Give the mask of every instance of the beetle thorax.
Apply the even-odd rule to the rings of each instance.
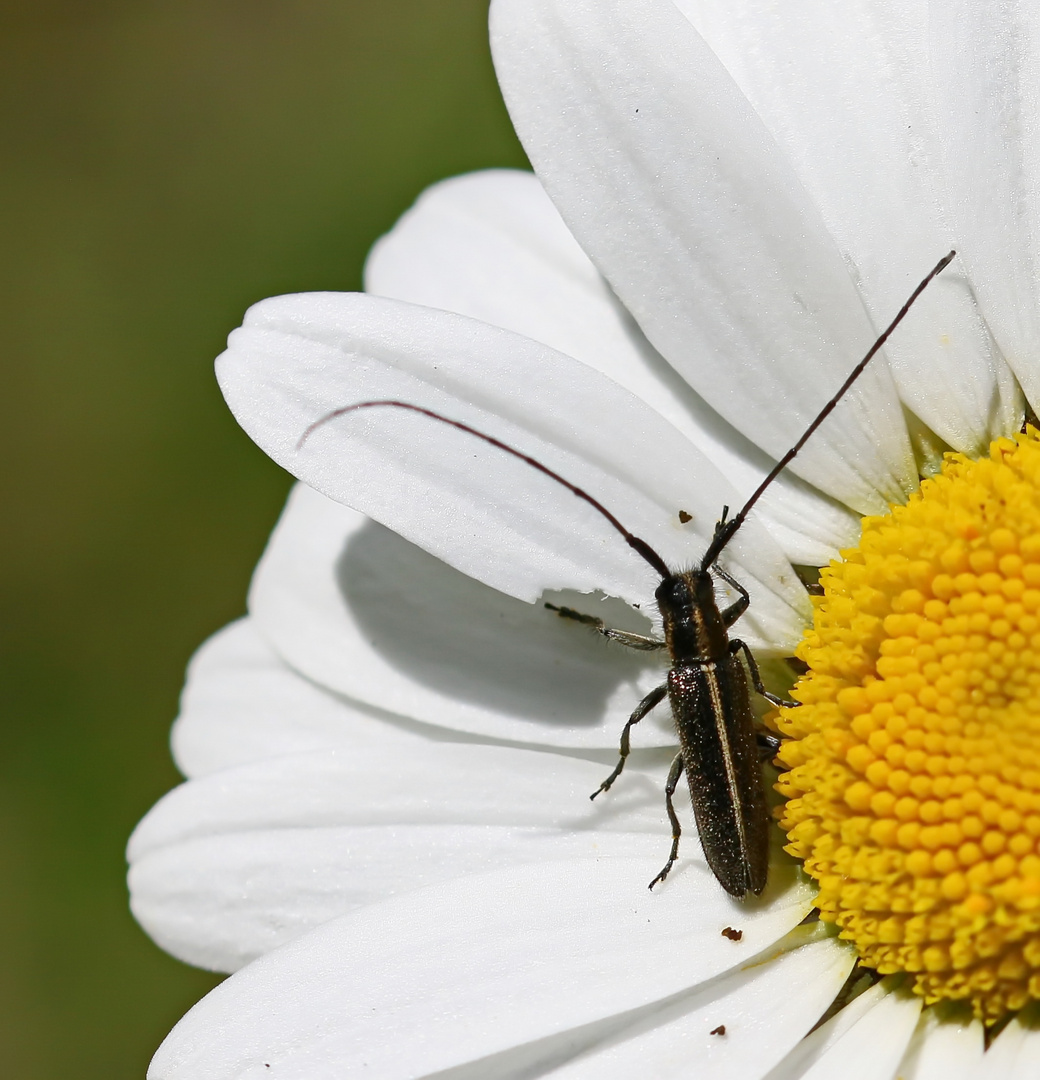
[[[691,570],[664,578],[655,593],[662,618],[665,638],[674,661],[690,660],[711,661],[723,659],[728,649],[728,639],[725,626],[716,601],[712,575],[705,571]]]

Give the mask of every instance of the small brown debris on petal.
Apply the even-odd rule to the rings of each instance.
[[[726,1029],[725,1025],[720,1025],[715,1028],[711,1030],[709,1034],[717,1036],[724,1036],[726,1033]]]
[[[732,941],[736,942],[741,940],[743,935],[743,931],[730,927],[726,927],[721,931],[721,935]]]
[[[679,510],[678,515],[679,520],[682,524],[686,524],[692,520],[692,516],[684,510]]]

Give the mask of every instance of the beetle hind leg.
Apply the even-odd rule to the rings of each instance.
[[[681,832],[681,826],[674,807],[673,797],[684,768],[683,755],[678,753],[672,763],[665,786],[666,808],[673,831],[672,844],[667,862],[660,872],[649,884],[649,889],[653,890],[654,886],[665,880],[677,859],[678,855]]]

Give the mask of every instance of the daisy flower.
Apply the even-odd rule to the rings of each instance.
[[[1040,131],[1040,20],[1029,5],[815,0],[783,8],[757,0],[493,0],[490,25],[499,80],[536,174],[480,173],[431,188],[371,254],[366,294],[277,297],[252,307],[217,368],[234,415],[273,458],[301,478],[253,580],[249,617],[207,642],[192,664],[173,747],[187,781],[150,812],[130,842],[133,910],[154,939],[183,960],[235,974],[184,1017],[154,1058],[153,1079],[479,1077],[1024,1078],[1040,1071],[1040,532],[1038,436],[1024,422],[1040,399]],[[543,607],[569,605],[636,632],[654,629],[654,576],[593,509],[512,456],[403,409],[366,410],[302,432],[330,411],[367,398],[411,401],[488,432],[581,486],[677,567],[700,559],[724,504],[736,508],[804,429],[936,258],[953,245],[960,253],[725,550],[723,568],[749,590],[752,606],[734,629],[764,663],[796,653],[808,669],[793,690],[801,708],[780,710],[782,798],[768,886],[741,902],[722,891],[690,836],[667,883],[647,892],[669,843],[660,787],[676,736],[663,708],[634,730],[639,749],[608,797],[587,801],[616,760],[617,734],[635,703],[662,679],[652,658],[617,649]],[[811,604],[796,568],[820,567],[824,595]]]

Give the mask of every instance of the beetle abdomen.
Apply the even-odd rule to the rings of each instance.
[[[699,834],[708,865],[727,892],[738,897],[763,891],[767,878],[769,846],[769,813],[758,755],[745,672],[737,656],[729,655],[714,663],[679,663],[668,675],[668,690]]]

